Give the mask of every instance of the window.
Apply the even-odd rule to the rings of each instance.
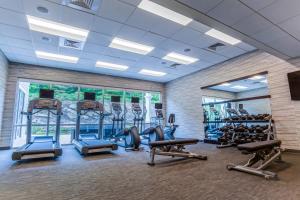
[[[61,118],[61,127],[60,140],[61,144],[70,144],[75,130],[77,114],[76,111],[76,106],[78,101],[84,99],[84,92],[96,92],[96,100],[104,104],[105,113],[111,113],[111,96],[120,96],[123,109],[127,108],[126,115],[127,120],[126,123],[126,127],[132,126],[133,122],[133,118],[131,108],[131,97],[139,97],[142,109],[146,108],[147,111],[145,123],[150,123],[151,117],[155,116],[154,105],[156,102],[160,102],[160,92],[154,92],[132,91],[120,89],[101,88],[94,86],[84,86],[61,83],[57,83],[30,81],[20,81],[17,98],[18,98],[15,114],[14,139],[13,146],[16,147],[23,145],[26,141],[26,116],[21,114],[22,111],[26,111],[28,106],[29,101],[39,97],[39,89],[53,89],[55,92],[55,98],[62,102],[63,114]],[[33,137],[39,135],[55,135],[55,127],[56,117],[46,111],[43,111],[33,116],[32,135]],[[98,126],[98,116],[90,111],[86,116],[82,116],[81,121],[81,127],[93,128]],[[111,125],[112,123],[111,116],[104,117],[104,138],[109,138],[111,133]],[[52,117],[49,123],[49,127],[47,130],[47,119],[48,115]]]

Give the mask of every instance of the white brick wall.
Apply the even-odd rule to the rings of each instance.
[[[4,102],[5,91],[7,75],[8,67],[8,62],[6,58],[0,49],[0,134],[1,136],[2,119],[3,114]]]
[[[72,71],[43,67],[26,65],[24,64],[10,64],[9,69],[6,92],[5,101],[5,105],[3,118],[3,122],[2,133],[0,139],[0,147],[7,147],[11,146],[12,131],[13,125],[13,119],[15,103],[15,99],[17,83],[20,78],[36,80],[52,81],[79,84],[102,86],[110,87],[115,88],[122,88],[142,90],[153,91],[160,91],[164,99],[164,85],[160,83],[131,79],[102,75]]]
[[[203,92],[200,87],[221,82],[257,73],[265,71],[269,71],[268,78],[271,100],[271,107],[273,116],[276,122],[276,126],[278,134],[278,138],[283,141],[283,146],[287,148],[300,150],[300,101],[291,101],[287,77],[288,72],[300,70],[300,59],[295,59],[288,62],[280,59],[269,54],[259,51],[257,51],[226,62],[198,72],[188,76],[177,79],[166,84],[166,93],[167,113],[176,113],[176,123],[179,124],[178,134],[186,137],[204,138],[203,119],[203,112],[201,103]]]

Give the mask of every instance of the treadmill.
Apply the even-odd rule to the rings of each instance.
[[[84,100],[77,103],[77,118],[75,134],[74,138],[73,143],[75,147],[81,154],[85,156],[92,153],[105,152],[113,151],[118,149],[118,147],[115,143],[102,139],[103,123],[104,117],[108,115],[104,113],[104,109],[103,104],[95,100],[95,93],[89,92],[84,92]],[[99,116],[97,133],[84,133],[81,130],[81,116],[86,115],[89,111]]]
[[[16,150],[12,155],[12,160],[23,160],[27,159],[48,158],[55,158],[62,155],[62,150],[60,146],[59,138],[60,132],[60,123],[62,112],[62,103],[58,100],[54,99],[54,90],[41,89],[39,93],[39,98],[30,101],[27,112],[23,112],[21,113],[27,116],[27,139],[26,144]],[[43,111],[47,111],[47,121],[46,136],[38,136],[32,137],[32,120],[34,115],[41,112]],[[51,115],[56,116],[56,130],[55,139],[53,136],[49,136],[49,126]]]

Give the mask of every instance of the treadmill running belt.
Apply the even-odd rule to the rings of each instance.
[[[30,145],[25,149],[27,150],[51,150],[55,147],[52,146],[54,146],[52,141],[50,142],[35,142]]]

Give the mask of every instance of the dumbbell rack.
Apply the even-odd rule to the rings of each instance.
[[[274,127],[273,122],[274,124],[274,120],[270,119],[271,120],[230,120],[212,121],[207,121],[204,123],[218,123],[228,125],[232,125],[233,127],[237,127],[238,125],[245,124],[246,126],[249,124],[260,124],[260,123],[269,125],[269,127]],[[211,140],[206,137],[207,138],[203,141],[206,143],[212,143],[220,145],[221,149],[223,147],[233,146],[236,144],[235,139],[239,137],[241,135],[249,135],[249,137],[253,135],[253,136],[257,134],[258,133],[244,132],[235,132],[233,131],[231,132],[232,138],[224,144],[223,144],[220,142],[215,140]],[[275,136],[268,136],[270,135],[266,136],[269,138]],[[272,131],[267,131],[270,132]],[[248,142],[250,142],[249,140]]]

